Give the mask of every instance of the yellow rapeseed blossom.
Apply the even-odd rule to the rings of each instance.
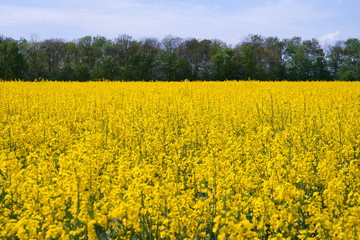
[[[111,82],[65,83],[46,81],[18,82],[0,82],[0,238],[5,239],[359,239],[360,229],[360,83],[340,82],[259,82],[254,81],[200,82]]]

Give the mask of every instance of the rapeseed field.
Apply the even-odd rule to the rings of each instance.
[[[360,83],[344,82],[273,82],[241,81],[215,82],[50,82],[14,82],[0,82],[0,239],[360,239]]]

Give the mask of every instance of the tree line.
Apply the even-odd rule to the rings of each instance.
[[[303,40],[299,37],[280,39],[276,37],[266,37],[259,35],[250,35],[233,47],[220,40],[201,40],[194,38],[184,39],[170,35],[160,40],[153,38],[148,38],[137,40],[127,35],[120,35],[113,40],[102,36],[86,36],[73,41],[67,41],[60,39],[49,39],[41,41],[29,41],[25,39],[15,40],[8,37],[0,36],[0,78],[5,80],[18,79],[30,81],[41,78],[63,81],[83,81],[104,79],[113,80],[141,80],[178,81],[186,79],[195,80],[257,79],[266,81],[277,80],[295,81],[300,80],[342,80],[351,81],[360,80],[360,39],[352,38],[322,47],[317,39]]]

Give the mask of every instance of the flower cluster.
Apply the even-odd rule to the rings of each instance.
[[[360,83],[337,82],[212,82],[110,82],[64,83],[43,81],[39,82],[0,82],[0,238],[35,239],[360,239]]]

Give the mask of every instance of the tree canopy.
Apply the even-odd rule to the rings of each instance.
[[[102,36],[86,36],[73,41],[67,41],[60,39],[49,39],[41,41],[29,41],[25,39],[15,40],[11,38],[0,36],[0,78],[5,80],[18,79],[29,81],[40,78],[63,81],[83,81],[105,79],[109,80],[142,81],[157,80],[161,81],[202,80],[253,79],[266,81],[279,80],[297,81],[302,80],[342,80],[351,81],[360,80],[360,40],[356,38],[351,38],[344,41],[339,41],[330,46],[321,46],[317,39],[303,40],[299,37],[295,37],[288,39],[280,39],[276,37],[266,37],[259,35],[250,35],[233,47],[217,39],[212,40],[206,39],[201,40],[194,38],[184,39],[170,35],[161,40],[154,38],[148,38],[137,40],[128,35],[123,34],[112,40]]]

